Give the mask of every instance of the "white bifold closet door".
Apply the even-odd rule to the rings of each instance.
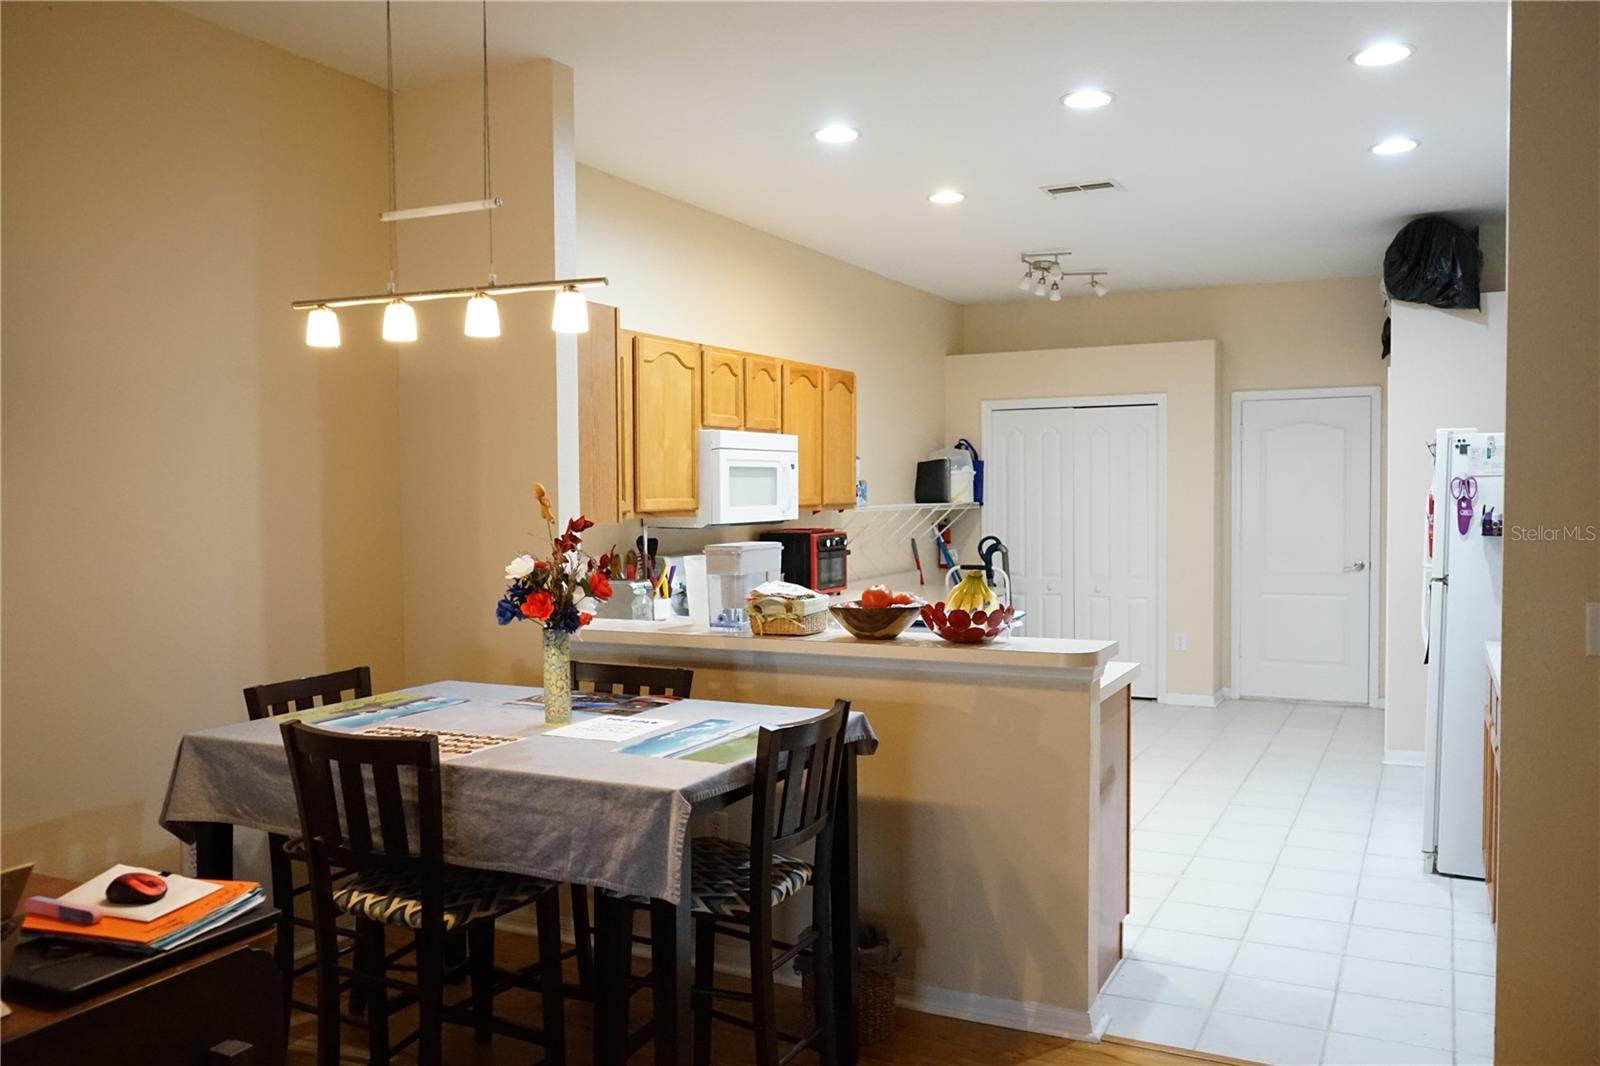
[[[987,532],[998,534],[1010,550],[1013,599],[1026,612],[1025,635],[1117,640],[1118,658],[1140,662],[1144,666],[1132,689],[1135,696],[1153,699],[1158,693],[1158,658],[1161,650],[1159,560],[1161,516],[1159,498],[1160,432],[1158,407],[1152,405],[1000,410],[992,414],[984,525]]]
[[[1073,526],[1075,637],[1119,641],[1118,658],[1142,663],[1144,668],[1133,684],[1133,696],[1156,696],[1156,658],[1160,644],[1157,604],[1159,594],[1157,556],[1159,543],[1158,436],[1157,408],[1153,406],[1077,408],[1073,410],[1074,521]]]

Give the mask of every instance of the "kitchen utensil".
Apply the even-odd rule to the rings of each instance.
[[[863,607],[857,602],[830,605],[830,611],[844,629],[856,638],[866,640],[887,640],[896,638],[917,619],[924,604],[920,602],[906,605],[892,605],[885,607]]]
[[[919,585],[925,585],[925,578],[915,537],[910,538],[911,551],[919,578]]]
[[[920,613],[921,620],[941,638],[954,643],[987,643],[996,639],[1009,628],[1014,612],[1012,606],[1003,606],[990,611],[967,611],[959,609],[947,612],[943,602],[924,606]]]

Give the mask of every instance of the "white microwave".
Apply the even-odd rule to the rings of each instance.
[[[793,520],[798,517],[798,439],[796,435],[761,432],[703,429],[699,431],[699,508],[694,516],[653,519],[650,524],[674,527],[695,527],[770,523]]]

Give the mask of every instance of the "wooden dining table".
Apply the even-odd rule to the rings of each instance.
[[[446,861],[593,887],[650,900],[655,982],[655,1062],[685,1066],[692,1062],[691,982],[693,970],[691,824],[749,796],[754,777],[754,754],[718,762],[630,753],[624,743],[549,735],[538,688],[448,681],[406,688],[405,694],[426,698],[406,714],[389,714],[381,696],[365,707],[309,713],[310,724],[341,730],[406,729],[483,738],[474,750],[442,757]],[[199,876],[231,878],[235,825],[295,836],[300,828],[278,719],[239,723],[187,734],[179,745],[161,818],[164,827],[196,847]],[[833,840],[833,946],[840,1063],[857,1063],[858,986],[856,960],[858,909],[857,757],[874,752],[877,740],[865,715],[853,711],[848,724]],[[647,707],[637,717],[664,721],[649,737],[697,723],[720,722],[723,729],[782,725],[817,717],[827,709],[690,699]],[[596,982],[594,1061],[601,1066],[620,1066],[627,1059],[628,980]]]

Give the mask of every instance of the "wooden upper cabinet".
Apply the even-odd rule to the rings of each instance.
[[[798,436],[798,502],[801,507],[819,507],[822,503],[823,409],[823,370],[819,367],[805,364],[786,362],[782,364],[782,425],[784,433]]]
[[[615,487],[618,498],[618,520],[633,517],[635,513],[634,474],[634,383],[636,335],[632,331],[619,331],[617,345],[617,391],[616,434],[618,478]]]
[[[596,523],[613,523],[624,517],[619,496],[619,483],[625,463],[620,437],[623,431],[621,374],[625,354],[631,357],[631,349],[620,348],[616,307],[589,302],[590,329],[577,337],[579,404],[580,511]]]
[[[702,351],[702,425],[707,428],[740,429],[744,427],[744,356],[740,353],[706,346]]]
[[[821,501],[824,506],[852,507],[856,499],[855,459],[856,455],[856,382],[854,372],[825,369],[823,375],[822,420],[822,470]]]
[[[743,424],[745,429],[778,432],[783,430],[782,375],[780,360],[772,357],[745,354],[743,358],[743,387],[744,391]]]
[[[698,434],[701,423],[701,350],[697,344],[641,335],[636,338],[634,364],[634,489],[635,511],[640,514],[693,512],[698,506]]]

